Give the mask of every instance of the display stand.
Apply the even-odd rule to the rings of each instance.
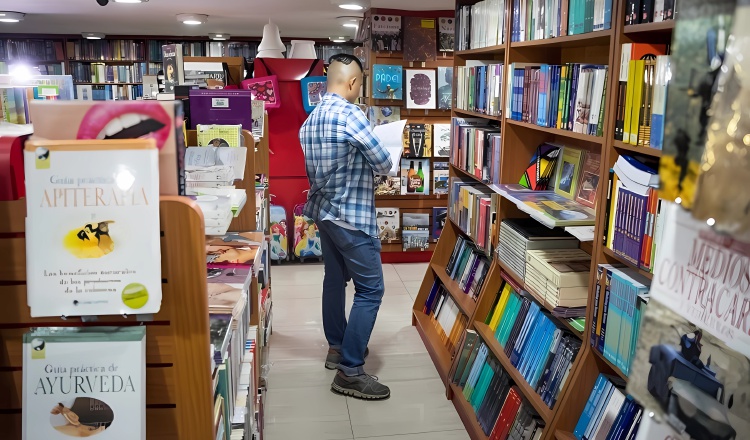
[[[0,419],[3,427],[2,439],[17,440],[22,438],[22,378],[23,358],[22,337],[31,327],[65,326],[69,327],[113,325],[122,326],[146,325],[146,414],[147,436],[148,440],[204,440],[214,438],[213,413],[214,408],[209,349],[209,324],[203,216],[197,204],[184,197],[161,197],[160,208],[163,297],[161,311],[157,315],[139,316],[105,316],[88,318],[31,318],[26,298],[25,200],[0,202],[0,296],[4,305],[0,309]]]

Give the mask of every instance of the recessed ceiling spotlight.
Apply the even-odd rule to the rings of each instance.
[[[337,21],[344,27],[353,28],[357,28],[359,25],[362,18],[357,16],[339,16],[338,18],[337,16]]]
[[[25,15],[24,13],[8,11],[0,11],[0,22],[11,23],[19,22],[24,19]]]
[[[366,9],[370,7],[370,0],[331,0],[331,3],[337,6],[342,9],[356,11],[361,11]]]
[[[198,25],[206,23],[209,15],[201,14],[177,14],[177,20],[185,24],[190,25]]]
[[[114,0],[115,3],[143,3],[148,2],[148,0]]]
[[[335,43],[344,43],[348,41],[349,39],[349,37],[341,36],[332,36],[328,38],[330,39],[329,40]]]
[[[217,41],[222,41],[227,40],[230,38],[230,34],[222,33],[208,33],[210,39]]]
[[[83,38],[88,39],[97,40],[105,38],[106,35],[104,33],[88,32],[83,32],[82,35]]]

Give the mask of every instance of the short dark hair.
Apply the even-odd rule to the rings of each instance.
[[[364,71],[363,66],[359,58],[353,55],[345,53],[339,53],[341,54],[336,54],[330,57],[328,61],[329,65],[335,62],[339,62],[348,65],[354,61],[363,73]]]

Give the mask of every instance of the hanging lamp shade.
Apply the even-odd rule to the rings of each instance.
[[[292,40],[290,53],[288,54],[288,58],[305,59],[317,59],[317,55],[314,48],[315,42],[308,40]]]
[[[258,57],[262,57],[262,53],[270,54],[272,52],[282,53],[286,51],[286,47],[281,40],[278,26],[269,20],[269,23],[264,26],[263,36],[260,44],[258,48]],[[266,56],[270,58],[271,56]],[[275,58],[279,57],[273,56]],[[282,54],[281,58],[283,58]]]
[[[285,58],[282,52],[278,50],[263,50],[258,52],[256,56],[258,58]]]

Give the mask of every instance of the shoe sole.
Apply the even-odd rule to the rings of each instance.
[[[333,362],[326,361],[325,364],[325,368],[329,370],[333,370],[337,369],[338,364]]]
[[[331,386],[331,390],[339,394],[365,400],[382,400],[386,399],[390,397],[390,392],[385,395],[373,395],[367,394],[354,390],[342,387],[334,383]]]

